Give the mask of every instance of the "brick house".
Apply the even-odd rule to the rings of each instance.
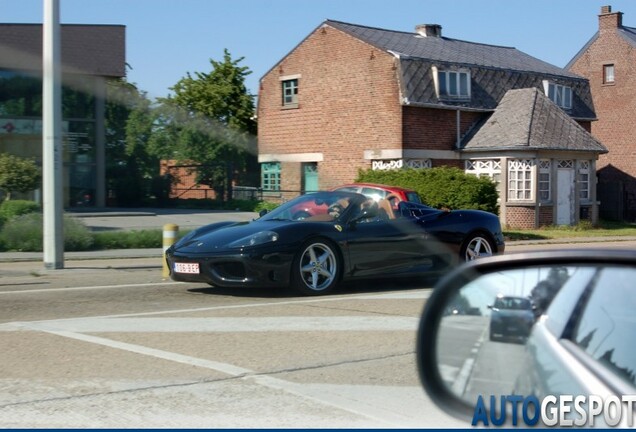
[[[587,79],[532,57],[513,48],[474,43],[442,37],[440,25],[421,25],[412,33],[387,30],[328,20],[319,26],[261,78],[258,103],[258,157],[261,164],[261,184],[268,198],[290,197],[302,192],[333,187],[354,180],[359,169],[424,168],[439,166],[459,167],[476,175],[488,175],[499,183],[502,223],[510,227],[529,228],[552,224],[573,224],[582,219],[595,220],[598,212],[595,183],[595,165],[599,155],[607,150],[589,133],[591,123],[596,117]]]
[[[598,120],[592,124],[591,133],[607,146],[609,153],[601,156],[597,164],[599,179],[599,199],[602,203],[600,210],[602,216],[609,219],[626,219],[632,221],[636,220],[636,128],[636,72],[636,28],[622,26],[622,12],[612,12],[611,6],[603,6],[600,12],[598,30],[587,43],[566,66],[567,69],[588,79]]]

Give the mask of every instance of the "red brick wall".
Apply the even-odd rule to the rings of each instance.
[[[456,149],[457,135],[457,115],[456,111],[438,109],[415,107],[410,107],[406,106],[403,111],[404,122],[403,126],[404,148],[409,149],[452,150]],[[462,112],[460,116],[460,133],[465,134],[474,123],[485,114],[476,112]]]
[[[535,229],[535,208],[525,206],[521,207],[509,206],[506,209],[506,220],[503,222],[505,227],[515,229]]]
[[[268,73],[261,80],[258,109],[259,129],[258,136],[259,154],[284,154],[322,152],[324,160],[318,163],[319,177],[319,186],[323,189],[354,180],[359,167],[370,168],[370,162],[363,157],[364,150],[401,148],[402,138],[402,114],[394,60],[392,56],[331,27],[324,27],[316,30]],[[299,74],[298,109],[282,109],[281,82],[280,77]],[[290,164],[282,165],[281,188],[300,190],[300,169],[292,168],[296,173],[287,172]]]
[[[216,195],[213,189],[206,185],[197,184],[196,179],[196,173],[190,168],[184,167],[173,160],[162,160],[160,164],[160,175],[169,174],[178,180],[172,185],[169,198],[190,199],[214,199]]]
[[[634,128],[636,121],[636,49],[617,33],[616,26],[620,21],[620,14],[601,15],[599,24],[600,30],[598,39],[582,54],[570,70],[589,79],[595,109],[598,120],[591,124],[591,133],[608,148],[609,154],[600,155],[597,165],[600,182],[624,181],[628,200],[626,206],[631,209],[630,219],[636,217],[636,143]],[[603,67],[607,64],[613,64],[615,69],[615,84],[603,84]]]
[[[539,226],[548,226],[554,224],[554,210],[553,206],[543,206],[539,208]]]

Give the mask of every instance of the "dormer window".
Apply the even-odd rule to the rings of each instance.
[[[572,109],[572,91],[571,87],[563,85],[553,83],[548,81],[544,81],[544,90],[546,95],[558,106],[564,109]]]
[[[443,70],[436,70],[438,97],[442,99],[470,99],[471,91],[470,80],[470,72],[459,70],[455,71]]]

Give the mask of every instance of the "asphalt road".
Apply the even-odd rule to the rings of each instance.
[[[227,291],[196,284],[175,283],[163,279],[158,258],[68,261],[64,270],[33,270],[32,263],[0,263],[0,404],[0,428],[407,428],[467,426],[445,415],[426,397],[419,383],[415,362],[415,335],[420,312],[431,290],[414,284],[383,282],[349,285],[335,295],[315,298],[299,297],[284,291],[252,290]]]

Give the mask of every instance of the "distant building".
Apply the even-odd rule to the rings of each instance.
[[[440,166],[455,166],[475,175],[488,176],[498,183],[501,202],[500,218],[505,227],[526,228],[555,224],[574,224],[581,220],[597,221],[596,160],[607,149],[588,132],[596,117],[588,80],[571,72],[536,59],[514,48],[467,42],[442,36],[441,25],[418,25],[414,32],[400,32],[328,20],[319,26],[261,78],[258,102],[258,157],[261,164],[261,185],[267,199],[283,199],[306,191],[325,189],[354,180],[359,169],[424,168]]]
[[[62,101],[63,129],[63,196],[65,207],[84,206],[104,206],[106,201],[105,170],[105,128],[104,124],[106,89],[106,80],[125,76],[125,27],[118,25],[61,25],[61,51],[63,90]],[[0,24],[0,151],[34,159],[41,164],[42,157],[42,24]],[[35,191],[24,198],[40,200],[39,191]]]
[[[602,155],[598,162],[600,212],[602,217],[610,219],[636,221],[636,28],[623,26],[621,12],[612,12],[611,6],[603,6],[600,12],[598,30],[569,63],[566,68],[572,72],[587,78],[589,82],[598,120],[592,124],[591,133],[609,149],[609,153]]]

